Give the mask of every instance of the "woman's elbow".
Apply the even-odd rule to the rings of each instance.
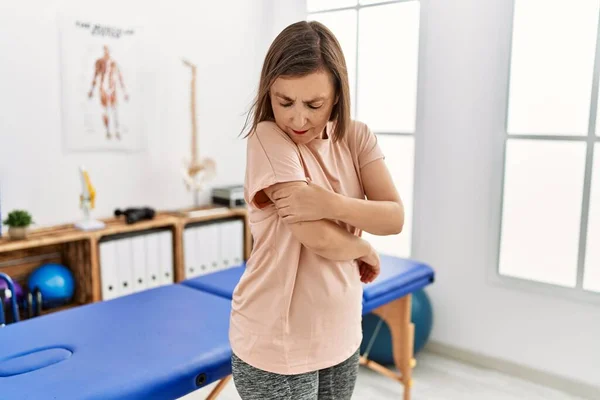
[[[393,213],[393,218],[390,219],[391,223],[389,229],[388,235],[392,235],[399,234],[402,232],[404,226],[405,218],[404,208],[402,202],[396,203],[395,209]]]
[[[404,223],[404,218],[401,218],[400,221],[397,222],[394,228],[395,228],[392,234],[399,234],[403,231]]]
[[[321,230],[316,232],[305,245],[313,251],[320,253],[325,251],[332,250],[336,247],[336,244],[333,236],[331,232],[327,230]]]
[[[296,237],[304,246],[313,251],[318,252],[324,251],[330,248],[333,240],[331,232],[326,227],[322,221],[316,222],[301,222],[290,225]]]

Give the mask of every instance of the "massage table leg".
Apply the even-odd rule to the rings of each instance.
[[[404,387],[404,400],[411,400],[410,391],[412,384],[412,369],[416,363],[413,357],[414,329],[414,325],[411,321],[411,294],[408,295],[375,309],[373,313],[378,316],[386,322],[390,330],[392,342],[393,356],[395,364],[400,373],[399,375],[387,368],[379,364],[364,357],[361,357],[361,364],[402,383]]]
[[[207,400],[213,400],[217,399],[217,398],[223,389],[224,389],[231,379],[232,375],[230,375],[220,380],[218,384],[215,387],[210,393],[206,399]]]

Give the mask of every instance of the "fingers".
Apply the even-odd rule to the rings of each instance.
[[[283,216],[283,214],[289,214],[293,211],[292,210],[291,204],[285,199],[281,200],[278,200],[275,204],[276,207],[281,216]]]
[[[280,200],[286,198],[287,198],[290,196],[290,192],[288,189],[284,188],[285,189],[280,189],[274,192],[273,195],[274,199],[276,200]]]
[[[290,205],[282,202],[283,203],[278,203],[276,206],[279,212],[280,211],[290,210]]]
[[[362,262],[360,262],[359,266],[359,270],[361,277],[361,282],[366,283],[368,283],[369,269],[368,265]]]
[[[273,192],[273,198],[276,200],[289,198],[291,199],[297,196],[297,193],[301,191],[305,187],[299,187],[289,188],[285,187],[277,190]],[[310,185],[310,181],[308,184]]]
[[[301,219],[294,215],[289,214],[291,215],[282,216],[282,220],[286,223],[294,223],[301,222]]]
[[[367,273],[361,277],[361,281],[364,283],[371,283],[374,279],[375,278],[374,274],[370,273]]]
[[[292,219],[293,219],[293,215],[290,208],[288,207],[284,208],[279,208],[277,211],[278,214],[281,219],[285,222],[293,222]]]
[[[361,261],[359,264],[359,270],[361,277],[361,281],[364,283],[369,283],[375,280],[378,275],[378,271],[377,273],[370,265],[365,263]]]

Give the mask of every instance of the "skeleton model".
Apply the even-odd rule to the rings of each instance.
[[[191,70],[191,101],[190,105],[192,127],[191,148],[191,160],[184,160],[184,167],[182,171],[184,182],[188,191],[194,191],[196,195],[202,188],[204,183],[213,178],[215,174],[215,163],[213,159],[206,158],[201,161],[198,160],[197,149],[197,134],[196,111],[196,73],[197,67],[187,60],[183,60],[184,65],[188,66]]]

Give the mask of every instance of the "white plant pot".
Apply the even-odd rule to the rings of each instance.
[[[10,238],[16,240],[25,239],[27,236],[28,227],[9,227],[8,233]]]

